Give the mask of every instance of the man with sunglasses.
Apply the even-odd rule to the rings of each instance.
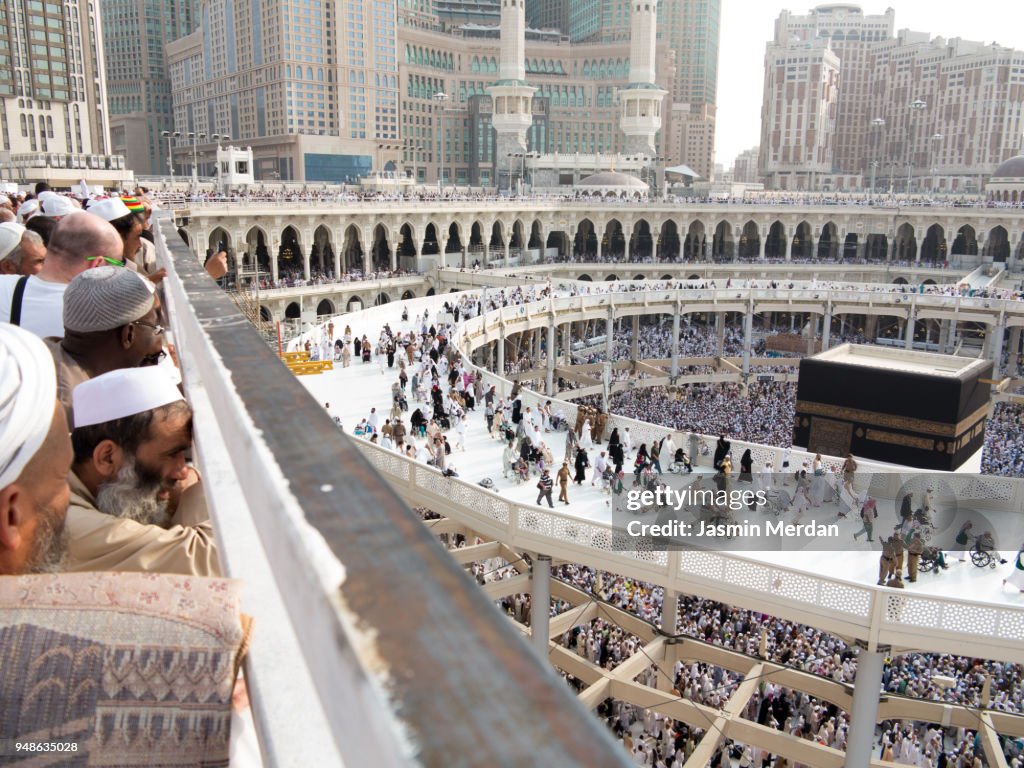
[[[120,267],[107,265],[78,274],[65,290],[63,311],[64,333],[63,339],[52,337],[45,340],[56,362],[59,399],[65,409],[69,424],[74,425],[72,406],[72,391],[79,383],[113,370],[136,367],[157,362],[163,353],[164,334],[159,321],[159,302],[152,283],[137,273]]]
[[[63,336],[63,301],[66,288],[75,276],[89,269],[106,265],[123,266],[123,241],[115,228],[101,218],[87,213],[79,212],[61,219],[55,227],[47,248],[46,259],[39,273],[31,276],[0,275],[0,321],[18,325],[43,338]]]

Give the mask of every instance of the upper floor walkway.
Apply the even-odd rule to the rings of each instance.
[[[189,245],[199,257],[223,247],[237,273],[263,272],[276,283],[287,272],[309,280],[312,275],[396,270],[425,271],[435,266],[510,265],[513,259],[677,264],[722,261],[760,263],[815,260],[950,263],[971,268],[987,260],[1015,265],[1024,257],[1024,209],[986,207],[778,204],[733,205],[713,203],[597,203],[573,199],[510,199],[276,202],[265,201],[189,203],[174,212]]]

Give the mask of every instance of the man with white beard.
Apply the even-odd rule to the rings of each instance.
[[[68,571],[141,571],[216,576],[220,571],[214,539],[197,474],[185,461],[193,440],[191,409],[164,373],[153,367],[119,369],[80,383],[72,392],[76,426],[71,436],[75,457],[69,477],[72,498],[66,522],[70,534]]]

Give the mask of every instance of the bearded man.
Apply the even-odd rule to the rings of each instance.
[[[220,571],[214,539],[197,473],[185,462],[192,445],[192,419],[190,407],[164,372],[154,367],[117,369],[76,385],[72,395],[76,426],[71,437],[75,456],[70,476],[71,500],[67,521],[70,536],[68,571],[141,571],[216,576]]]

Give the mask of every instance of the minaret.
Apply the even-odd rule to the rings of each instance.
[[[629,84],[619,91],[620,113],[620,128],[625,135],[624,152],[655,156],[655,136],[662,126],[661,107],[666,92],[655,84],[655,56],[657,0],[631,0],[630,68]]]
[[[501,0],[500,34],[501,50],[499,71],[500,80],[487,89],[493,103],[492,124],[497,134],[495,153],[495,164],[499,182],[503,177],[508,179],[506,189],[510,187],[513,173],[518,174],[524,160],[508,156],[516,154],[524,155],[527,150],[526,132],[532,126],[532,98],[537,89],[528,85],[525,79],[525,0]]]

